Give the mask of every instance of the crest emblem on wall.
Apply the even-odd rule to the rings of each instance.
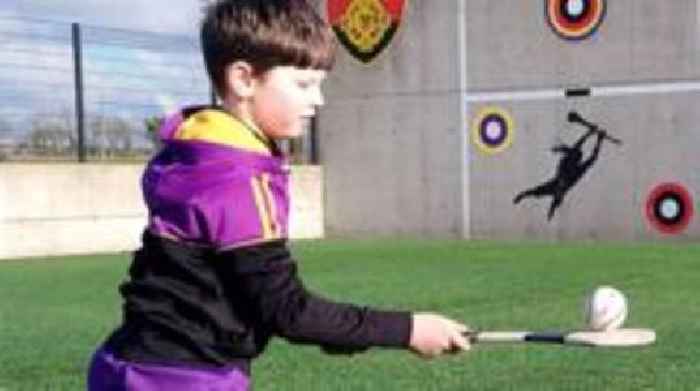
[[[395,35],[401,21],[406,0],[327,0],[327,7],[328,18],[341,44],[357,59],[365,63],[369,63],[388,46]]]

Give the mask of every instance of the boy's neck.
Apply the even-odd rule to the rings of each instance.
[[[222,102],[223,109],[235,118],[250,130],[254,134],[267,144],[271,143],[272,140],[269,139],[250,118],[247,110],[243,106],[245,105],[241,102],[233,102],[227,99]]]

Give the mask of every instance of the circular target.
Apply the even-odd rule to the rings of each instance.
[[[657,186],[653,189],[647,198],[645,209],[646,216],[651,225],[662,233],[671,234],[677,234],[683,232],[691,221],[694,212],[692,198],[690,194],[682,185],[675,183],[665,183]]]
[[[592,34],[599,26],[602,22],[605,14],[606,6],[606,0],[546,0],[546,16],[549,24],[556,34],[566,39],[576,40],[586,38]]]
[[[492,154],[500,152],[506,149],[512,142],[514,127],[512,117],[503,109],[496,107],[486,107],[479,111],[472,125],[472,139],[476,146],[483,152],[488,154]]]

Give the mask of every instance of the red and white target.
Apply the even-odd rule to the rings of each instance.
[[[659,231],[666,234],[678,234],[684,231],[687,227],[692,219],[694,212],[693,200],[692,197],[685,187],[677,183],[663,183],[653,188],[648,196],[645,206],[645,214],[650,225]]]
[[[586,38],[595,32],[604,19],[606,7],[606,0],[547,0],[545,9],[547,20],[555,33],[566,39],[577,40]]]

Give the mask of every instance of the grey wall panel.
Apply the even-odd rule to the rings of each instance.
[[[569,41],[556,36],[546,21],[543,1],[534,1],[510,3],[486,0],[471,0],[466,2],[467,49],[469,54],[466,66],[468,73],[468,86],[470,91],[545,88],[575,85],[645,82],[649,81],[695,79],[699,78],[698,53],[697,9],[696,0],[657,1],[653,0],[622,0],[608,1],[607,13],[599,29],[589,38],[579,41]]]
[[[388,49],[369,64],[362,64],[340,47],[336,66],[326,84],[327,105],[320,111],[319,124],[326,191],[326,233],[330,236],[371,234],[398,235],[422,235],[460,237],[463,231],[462,179],[465,145],[463,141],[461,72],[459,50],[462,38],[459,33],[459,1],[409,1],[402,26]]]
[[[323,150],[334,155],[324,157],[326,196],[326,231],[329,236],[372,234],[397,235],[422,235],[457,237],[461,235],[462,227],[461,202],[462,196],[459,171],[463,161],[458,150],[461,146],[454,141],[460,138],[460,128],[449,118],[455,118],[459,96],[447,95],[433,98],[413,97],[380,97],[345,101],[341,104],[330,104],[324,110],[320,122],[321,129],[333,128],[333,132],[325,132],[321,136]]]
[[[565,100],[522,102],[494,102],[510,110],[517,124],[516,140],[509,150],[497,155],[487,156],[480,153],[473,146],[471,163],[472,237],[483,238],[593,239],[600,240],[652,240],[673,238],[651,229],[642,213],[651,188],[662,182],[678,182],[684,184],[697,201],[700,194],[700,177],[697,173],[700,157],[697,153],[700,115],[697,111],[700,96],[697,92],[661,95],[642,95],[622,97],[594,97],[575,101]],[[624,141],[622,148],[605,142],[597,161],[567,195],[562,205],[552,220],[547,223],[546,216],[551,198],[527,199],[514,206],[512,200],[517,193],[553,177],[559,160],[548,148],[560,142],[571,143],[586,130],[566,122],[566,114],[572,108],[596,122]],[[689,239],[700,237],[700,225],[693,220],[687,230],[676,238]],[[584,150],[586,156],[594,143],[589,139]]]

